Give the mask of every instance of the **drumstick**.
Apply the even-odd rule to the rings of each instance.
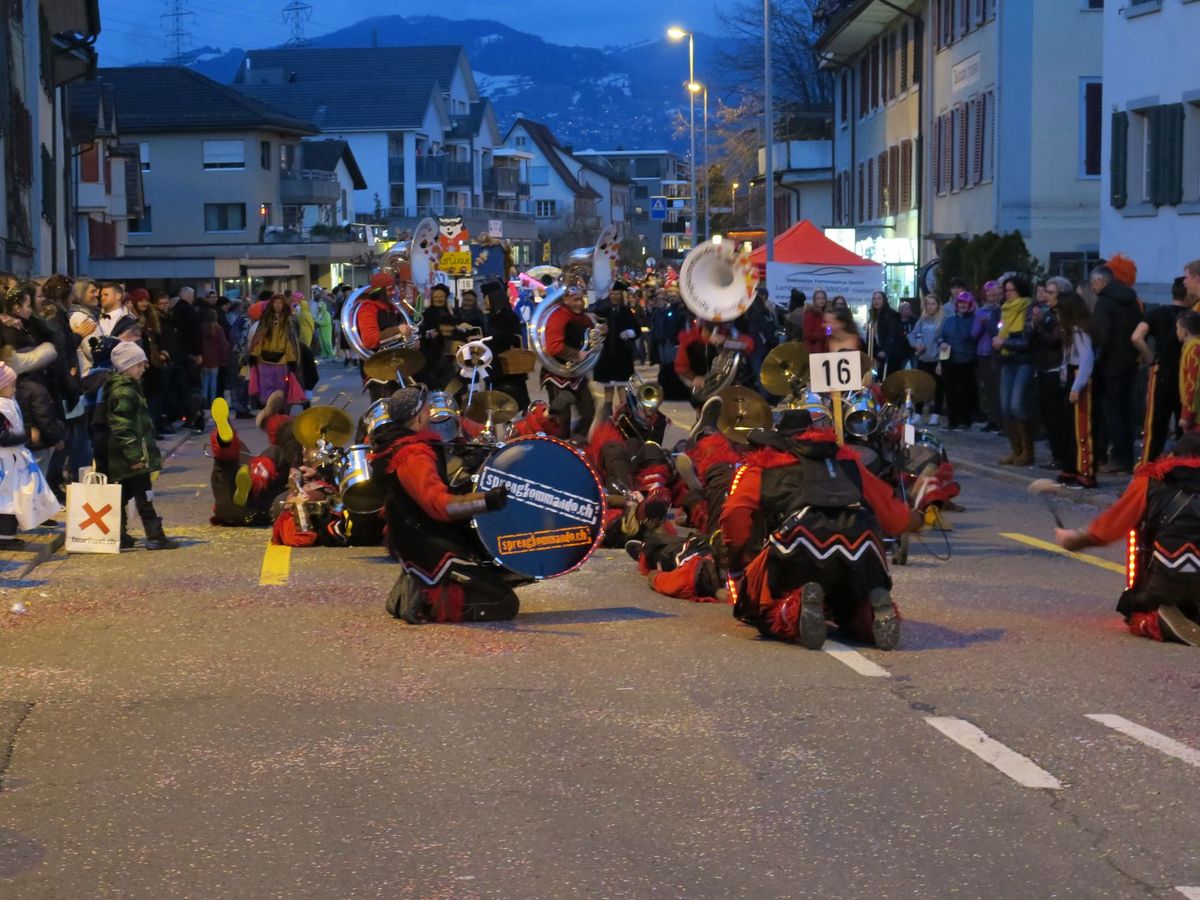
[[[1064,490],[1061,485],[1052,480],[1043,478],[1035,480],[1029,484],[1028,491],[1041,497],[1054,518],[1056,525],[1061,529],[1067,528],[1051,502],[1051,494],[1061,494]]]

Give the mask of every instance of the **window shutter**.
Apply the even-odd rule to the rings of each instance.
[[[864,52],[863,58],[860,60],[859,69],[859,108],[858,112],[859,118],[865,117],[869,110],[869,52]]]
[[[834,180],[833,189],[833,219],[836,224],[840,224],[841,202],[841,179],[840,172]]]
[[[935,193],[940,195],[943,191],[941,175],[941,122],[940,117],[935,121],[935,126],[932,130],[931,138],[932,144],[930,158],[932,162],[932,175],[935,188]]]
[[[899,149],[899,171],[900,175],[899,196],[899,210],[903,212],[912,208],[912,140],[903,140]]]
[[[913,23],[912,71],[912,77],[911,82],[914,87],[919,84],[922,77],[923,55],[923,30],[924,24],[923,20],[919,19]]]
[[[1101,170],[1102,121],[1103,110],[1102,103],[1102,84],[1098,82],[1090,82],[1085,85],[1084,109],[1085,123],[1084,174],[1094,176],[1099,175]]]
[[[968,111],[965,103],[958,103],[958,180],[960,187],[968,187],[970,183],[968,180],[969,150],[968,142],[970,137],[968,118]]]
[[[903,199],[902,185],[903,177],[900,167],[900,154],[899,147],[894,145],[888,151],[889,191],[888,201],[889,213],[894,215],[900,210]]]
[[[1164,204],[1174,206],[1182,202],[1183,184],[1183,142],[1184,108],[1182,103],[1160,107],[1160,116],[1162,123],[1160,134],[1162,138],[1163,152],[1162,196]]]
[[[1113,207],[1119,209],[1125,207],[1127,200],[1127,161],[1128,139],[1128,112],[1113,112],[1111,123],[1110,190],[1110,202]]]
[[[875,170],[875,158],[870,158],[867,162],[866,178],[867,184],[866,215],[866,219],[870,220],[876,217],[875,197],[876,193],[875,182],[876,177]]]
[[[865,221],[864,211],[865,189],[865,165],[859,162],[858,175],[857,212],[857,219],[859,223]]]
[[[984,130],[983,105],[980,97],[973,97],[969,102],[969,114],[972,137],[971,148],[971,161],[970,184],[978,184],[982,181],[983,175]]]
[[[879,180],[879,214],[881,218],[890,214],[890,182],[889,159],[886,149],[878,155]]]
[[[909,50],[909,27],[906,22],[902,27],[899,33],[899,89],[901,93],[907,90],[909,74],[908,64]]]
[[[948,113],[942,117],[942,174],[945,190],[953,190],[953,123],[952,114]]]

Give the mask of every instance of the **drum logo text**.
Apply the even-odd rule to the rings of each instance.
[[[587,528],[575,526],[565,528],[497,536],[497,542],[500,554],[511,555],[529,552],[544,551],[577,546],[586,546],[592,543],[593,538]]]
[[[576,521],[592,524],[598,520],[599,507],[596,501],[541,484],[509,472],[502,472],[486,467],[480,477],[478,489],[483,492],[502,485],[508,488],[509,498],[525,505],[542,509]]]

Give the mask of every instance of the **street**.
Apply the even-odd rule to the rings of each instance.
[[[822,653],[761,639],[721,605],[675,601],[652,593],[622,550],[601,550],[576,574],[521,589],[522,614],[510,624],[408,626],[384,614],[383,599],[399,569],[379,548],[269,548],[268,530],[210,528],[207,435],[182,441],[154,486],[167,531],[186,545],[173,553],[54,557],[21,582],[6,581],[0,621],[0,897],[98,897],[1200,897],[1200,826],[1200,652],[1131,637],[1113,608],[1123,586],[1121,546],[1072,558],[1036,546],[1054,537],[1050,512],[1014,484],[960,470],[964,511],[951,517],[950,552],[936,531],[913,540],[910,565],[892,570],[904,622],[899,650],[890,654],[833,639]],[[340,367],[323,366],[323,401],[356,384]],[[1068,526],[1083,525],[1096,509],[1060,502]],[[266,439],[248,422],[238,422],[254,449]]]

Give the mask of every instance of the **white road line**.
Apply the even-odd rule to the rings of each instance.
[[[1059,781],[1029,759],[991,738],[981,730],[967,721],[953,717],[925,717],[925,721],[950,739],[1023,786],[1032,788],[1057,790],[1064,786]]]
[[[832,640],[827,640],[822,649],[828,654],[861,675],[868,677],[876,677],[885,678],[890,677],[890,672],[871,661],[858,652],[847,646]]]
[[[1200,900],[1200,887],[1194,886],[1179,886],[1174,889],[1190,900]]]
[[[1200,752],[1182,743],[1116,715],[1100,714],[1089,714],[1085,717],[1117,731],[1163,753],[1183,761],[1193,766],[1200,767]],[[1200,900],[1200,893],[1196,893],[1196,900]]]

